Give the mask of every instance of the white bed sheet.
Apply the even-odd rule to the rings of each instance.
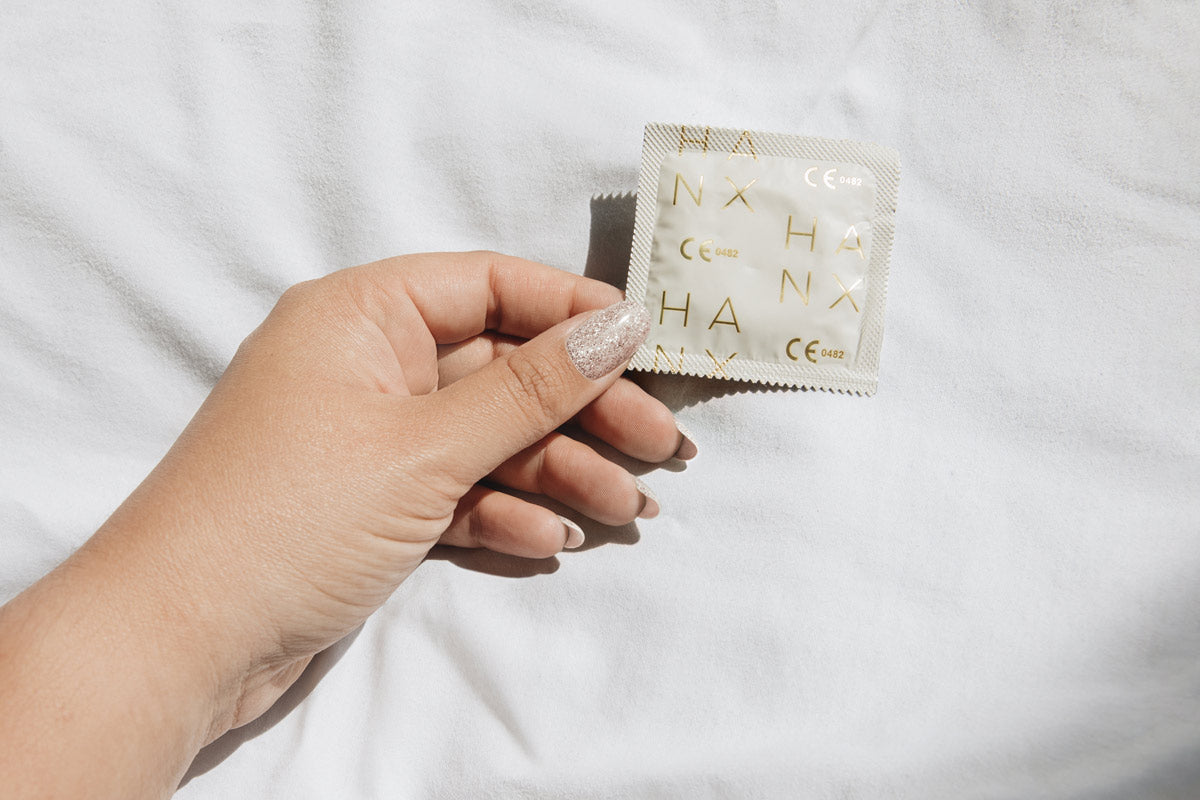
[[[1200,11],[1194,3],[564,3],[75,3],[13,1],[2,8],[0,62],[0,601],[12,596],[80,544],[161,457],[244,337],[290,283],[404,251],[491,248],[621,281],[644,122],[688,122],[876,141],[898,149],[904,162],[878,395],[870,399],[657,376],[645,381],[694,432],[702,454],[685,468],[647,473],[664,513],[625,529],[589,528],[586,548],[543,563],[447,552],[430,561],[356,634],[323,656],[275,710],[201,752],[179,798],[636,797],[1200,798]]]

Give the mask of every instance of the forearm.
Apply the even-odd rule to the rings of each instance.
[[[670,411],[619,374],[651,325],[646,310],[606,285],[510,257],[479,253],[416,256],[359,267],[293,287],[243,345],[205,403],[163,461],[82,550],[0,612],[0,782],[9,797],[163,797],[171,792],[201,746],[228,729],[256,718],[281,695],[315,654],[358,627],[421,562],[435,542],[544,559],[583,541],[580,525],[514,493],[539,495],[607,524],[620,525],[654,513],[632,473],[557,428],[576,416],[584,430],[632,458],[656,462],[685,451]]]
[[[221,719],[232,717],[230,680],[206,653],[187,619],[188,605],[168,597],[162,569],[151,568],[112,535],[90,543],[0,611],[0,775],[4,776],[6,797],[101,797],[146,798],[170,796],[199,748],[212,736]]]

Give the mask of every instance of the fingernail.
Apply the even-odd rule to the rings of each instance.
[[[629,360],[637,348],[648,336],[650,325],[649,315],[644,306],[632,300],[625,300],[597,312],[588,319],[567,338],[566,347],[570,360],[583,376],[590,380],[601,378]]]
[[[676,426],[681,438],[680,442],[674,455],[675,459],[685,460],[689,460],[695,457],[698,453],[698,449],[694,442],[690,431],[681,423],[676,420]]]
[[[581,527],[573,521],[563,516],[558,516],[565,529],[565,540],[564,549],[573,549],[577,548],[583,544],[585,540],[585,536]]]
[[[650,488],[639,478],[635,477],[635,485],[642,497],[642,507],[638,514],[638,518],[648,519],[656,517],[660,512],[660,507],[656,497]]]

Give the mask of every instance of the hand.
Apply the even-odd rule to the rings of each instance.
[[[517,259],[490,254],[408,256],[347,270],[288,289],[264,323],[245,341],[216,387],[166,457],[94,537],[64,565],[5,608],[0,621],[0,643],[16,642],[44,608],[56,606],[75,631],[61,643],[45,635],[29,648],[52,659],[89,644],[79,632],[101,627],[111,669],[150,673],[157,699],[200,696],[170,717],[187,760],[158,752],[169,789],[200,744],[261,714],[291,684],[314,654],[347,634],[383,603],[435,543],[488,548],[521,556],[546,557],[582,540],[582,533],[548,509],[503,492],[504,487],[545,495],[605,524],[622,524],[658,511],[628,472],[557,429],[575,415],[584,429],[632,457],[653,462],[694,452],[665,407],[619,375],[647,330],[645,311],[634,303],[596,312],[622,300],[614,287]],[[84,687],[102,701],[115,679],[93,674]],[[73,746],[51,720],[47,738],[55,750]]]

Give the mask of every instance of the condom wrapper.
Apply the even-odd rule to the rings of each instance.
[[[894,150],[874,144],[696,125],[651,124],[646,126],[627,289],[628,298],[643,298],[651,317],[651,335],[633,356],[632,369],[832,390],[870,395],[877,389],[889,257],[893,240],[900,160]]]

